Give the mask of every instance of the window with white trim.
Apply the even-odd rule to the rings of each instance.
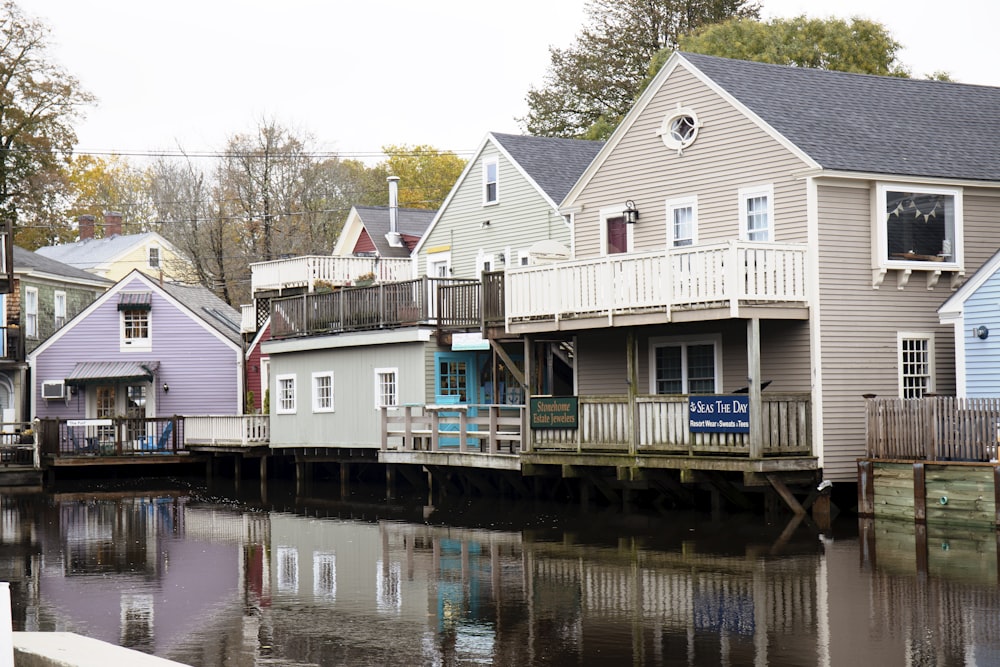
[[[700,125],[697,115],[693,110],[679,106],[675,111],[665,116],[658,133],[667,148],[678,151],[679,154],[696,140]]]
[[[694,339],[686,339],[657,337],[650,339],[649,349],[650,371],[650,394],[707,394],[718,393],[718,389],[721,385],[721,340],[717,337]]]
[[[276,376],[276,387],[277,393],[276,414],[295,414],[297,410],[296,401],[296,374],[283,374]]]
[[[374,368],[375,392],[375,408],[378,409],[385,407],[397,406],[399,403],[398,368]]]
[[[39,337],[38,318],[38,292],[37,288],[31,287],[25,287],[24,319],[25,337],[31,339],[35,339]]]
[[[961,264],[963,191],[957,188],[924,187],[906,184],[880,183],[876,188],[876,216],[879,221],[878,234],[878,264],[906,263],[908,267],[921,262],[932,262],[946,264]],[[942,264],[932,264],[927,269],[937,269]]]
[[[920,398],[934,391],[935,385],[935,356],[934,335],[930,333],[922,333],[900,332],[898,336],[898,355],[899,389],[901,398]]]
[[[64,291],[54,291],[54,325],[55,329],[61,328],[66,323],[66,303],[67,305],[66,294]]]
[[[334,412],[334,383],[332,371],[312,372],[312,409],[314,413]]]
[[[156,269],[160,268],[160,248],[157,246],[150,246],[148,249],[148,267]]]
[[[427,255],[427,277],[440,278],[450,277],[451,273],[450,266],[450,252],[435,252]]]
[[[667,213],[669,246],[674,247],[688,246],[697,243],[696,227],[697,223],[697,197],[686,197],[666,201]]]
[[[151,314],[149,309],[141,308],[120,309],[121,343],[121,350],[148,350],[152,349],[151,332]]]
[[[498,158],[494,157],[484,160],[483,165],[483,206],[498,203]]]
[[[740,238],[744,240],[766,242],[773,241],[774,236],[773,227],[773,185],[766,185],[749,188],[740,188],[739,193],[739,206]]]

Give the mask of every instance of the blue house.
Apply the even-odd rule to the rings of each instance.
[[[996,373],[1000,364],[1000,257],[1000,250],[988,260],[955,292],[937,309],[941,324],[952,324],[954,328],[955,352],[956,393],[959,397],[980,398],[1000,396],[1000,374]]]
[[[27,356],[35,384],[32,400],[33,415],[39,418],[81,419],[102,419],[122,417],[139,420],[174,415],[233,415],[242,413],[245,369],[241,343],[239,313],[203,287],[158,282],[135,269]]]

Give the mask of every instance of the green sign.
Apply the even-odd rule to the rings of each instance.
[[[530,426],[535,429],[556,428],[578,428],[578,400],[576,396],[570,397],[531,397],[530,402]]]

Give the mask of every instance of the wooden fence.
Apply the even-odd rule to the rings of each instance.
[[[873,398],[866,400],[866,426],[867,454],[868,458],[887,459],[942,461],[995,461],[997,457],[997,446],[1000,439],[1000,398],[927,397],[919,399]]]

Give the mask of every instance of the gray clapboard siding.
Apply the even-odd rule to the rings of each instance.
[[[601,232],[600,208],[622,204],[624,199],[635,200],[641,217],[635,228],[635,249],[663,248],[667,237],[665,200],[697,194],[698,198],[698,242],[736,238],[738,233],[738,189],[745,187],[773,183],[775,197],[775,241],[803,243],[806,239],[805,183],[791,175],[806,166],[799,158],[741,114],[725,100],[686,71],[679,67],[591,179],[574,203],[583,209],[576,217],[576,256],[582,258],[600,254]],[[678,104],[695,110],[703,126],[696,142],[680,156],[664,146],[657,132],[664,117],[674,110]]]
[[[365,447],[376,448],[380,446],[380,413],[375,407],[375,368],[398,368],[399,398],[400,404],[429,402],[433,397],[427,393],[426,375],[427,371],[426,348],[434,346],[419,342],[318,349],[271,355],[271,435],[273,447]],[[312,409],[312,372],[333,371],[335,412],[314,413]],[[276,414],[277,399],[276,377],[293,373],[296,377],[297,397],[296,414]]]
[[[466,178],[457,185],[451,199],[434,227],[429,233],[418,254],[418,276],[427,272],[427,250],[450,246],[452,277],[478,278],[476,261],[479,249],[489,254],[509,253],[508,262],[513,264],[517,262],[518,251],[525,251],[538,240],[553,239],[569,247],[569,229],[563,218],[492,143],[488,143],[471,165]],[[485,160],[497,157],[499,170],[498,203],[487,206],[482,205],[482,166]],[[482,226],[487,220],[490,224],[486,227]]]

